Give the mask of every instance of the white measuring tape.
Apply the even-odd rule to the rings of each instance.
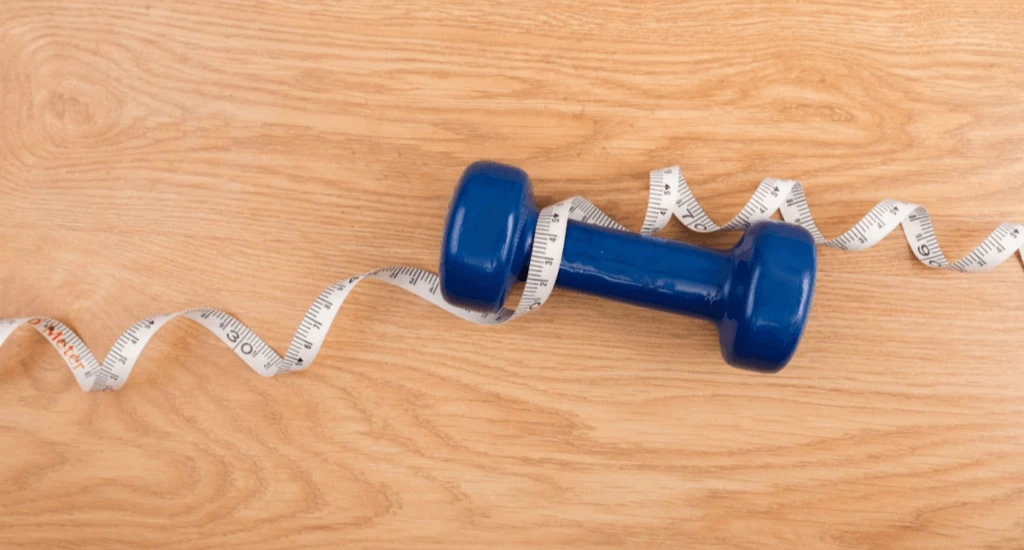
[[[256,334],[235,317],[214,308],[199,308],[147,318],[132,325],[119,337],[101,364],[75,332],[56,319],[41,317],[0,319],[0,347],[17,328],[27,325],[38,331],[58,352],[84,391],[116,390],[123,386],[143,349],[158,330],[171,320],[181,316],[195,321],[213,333],[255,372],[265,377],[308,368],[317,355],[336,316],[352,289],[362,280],[373,279],[397,286],[463,319],[482,325],[499,325],[539,308],[546,300],[554,286],[562,256],[566,219],[622,230],[627,230],[585,199],[577,196],[543,209],[539,216],[526,284],[517,308],[491,313],[472,312],[449,304],[441,297],[438,275],[418,268],[397,266],[380,268],[334,284],[320,294],[304,316],[284,357],[279,355]],[[800,184],[794,180],[765,179],[738,215],[722,227],[714,223],[695,199],[678,167],[651,171],[647,210],[640,233],[647,236],[663,228],[673,215],[691,230],[703,233],[744,229],[754,222],[770,218],[777,210],[785,221],[802,226],[810,232],[818,244],[847,251],[860,251],[875,245],[900,224],[915,256],[930,267],[966,272],[982,272],[997,266],[1017,251],[1024,263],[1024,225],[1003,223],[967,256],[951,264],[940,249],[927,211],[923,206],[887,199],[878,204],[852,228],[835,239],[826,240],[814,222]]]

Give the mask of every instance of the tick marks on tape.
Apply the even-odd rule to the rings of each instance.
[[[31,326],[52,345],[85,391],[116,390],[123,386],[144,347],[160,328],[175,317],[186,317],[206,327],[255,372],[265,377],[310,367],[344,301],[355,285],[368,278],[395,285],[461,318],[481,325],[498,325],[537,309],[546,301],[556,283],[593,294],[709,319],[719,324],[723,353],[729,363],[771,373],[786,364],[800,337],[813,289],[814,244],[847,251],[859,251],[873,246],[900,225],[915,257],[929,267],[965,272],[986,272],[1018,252],[1024,262],[1024,225],[1002,222],[980,245],[959,261],[949,262],[940,247],[925,207],[889,199],[880,202],[852,228],[834,239],[826,240],[813,220],[801,185],[793,180],[764,179],[738,215],[723,226],[717,225],[699,205],[677,166],[650,172],[648,207],[639,234],[632,234],[583,198],[575,197],[537,211],[533,206],[528,177],[521,170],[492,163],[475,163],[466,170],[453,199],[443,244],[440,276],[415,267],[387,266],[331,285],[317,297],[303,318],[285,355],[281,356],[238,319],[214,308],[201,308],[147,318],[132,325],[117,340],[101,364],[75,332],[59,321],[45,316],[0,320],[0,347],[19,326]],[[452,222],[473,212],[460,207],[498,199],[510,209],[503,230],[506,245],[490,273],[464,271],[474,260],[452,249]],[[796,262],[782,268],[802,282],[778,292],[758,293],[756,288],[746,288],[743,296],[760,317],[752,320],[735,310],[735,288],[744,285],[726,282],[762,280],[743,270],[758,268],[755,252],[796,251]],[[694,232],[748,230],[731,251],[713,251],[651,237],[674,217]],[[625,283],[610,285],[588,277],[593,270],[613,269],[600,263],[592,247],[615,249],[627,271],[614,274]],[[647,269],[641,261],[656,253],[660,265],[668,254],[677,261],[677,271],[657,274],[653,283],[630,282],[628,276]],[[518,280],[526,280],[523,295],[515,309],[503,307],[510,287]],[[777,211],[788,224],[762,223]],[[682,290],[665,293],[658,280]],[[777,261],[762,264],[760,269],[775,269]],[[772,326],[766,333],[750,328]],[[495,197],[499,187],[509,196]],[[787,330],[779,328],[786,323],[796,323]],[[464,254],[483,253],[469,248]],[[787,280],[784,272],[775,281]]]

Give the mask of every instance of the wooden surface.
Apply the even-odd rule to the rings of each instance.
[[[516,163],[532,174],[540,204],[581,193],[632,228],[640,227],[649,169],[679,163],[708,211],[722,222],[735,213],[764,176],[801,179],[825,234],[837,236],[883,197],[925,203],[951,258],[965,254],[1001,221],[1024,221],[1024,8],[1019,2],[888,1],[636,3],[536,2],[204,2],[4,0],[0,13],[0,316],[51,315],[73,325],[102,357],[121,330],[144,316],[205,304],[237,314],[282,352],[308,304],[330,282],[397,262],[434,269],[449,194],[464,165],[480,157]],[[0,353],[0,548],[559,548],[563,547],[1022,548],[1024,543],[1024,276],[1017,258],[986,275],[966,276],[925,269],[896,234],[860,255],[823,250],[813,316],[797,359],[779,376],[758,376],[723,366],[713,327],[692,320],[560,292],[539,313],[500,328],[476,328],[379,282],[365,284],[349,300],[314,367],[301,374],[262,380],[195,324],[175,321],[154,341],[121,393],[83,394],[45,340],[24,329]],[[667,236],[726,247],[737,235],[698,236],[674,226]]]

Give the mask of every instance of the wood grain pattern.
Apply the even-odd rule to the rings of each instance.
[[[516,163],[532,174],[541,204],[581,193],[633,228],[639,227],[651,168],[679,163],[708,211],[720,221],[735,213],[764,176],[801,179],[824,233],[835,237],[885,196],[926,204],[951,258],[965,254],[1001,221],[1024,222],[1024,4],[1013,1],[837,1],[583,2],[536,0],[512,2],[108,1],[4,0],[0,10],[0,316],[51,315],[71,324],[101,355],[130,323],[147,315],[206,304],[238,315],[281,351],[314,295],[336,280],[393,262],[433,268],[449,194],[463,166],[480,157]],[[795,362],[778,376],[756,376],[722,366],[713,328],[693,320],[558,292],[541,312],[496,330],[471,326],[390,287],[370,282],[353,294],[312,370],[267,381],[252,374],[211,336],[186,321],[172,323],[151,345],[122,393],[82,394],[58,357],[31,331],[19,332],[0,352],[0,548],[550,548],[577,547],[1024,548],[1024,277],[1017,259],[979,277],[928,271],[896,236],[859,255],[823,250],[813,319]],[[736,235],[697,236],[673,226],[666,235],[715,246],[727,246]]]

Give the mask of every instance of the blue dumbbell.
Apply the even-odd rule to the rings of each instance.
[[[794,353],[806,323],[812,299],[816,270],[816,249],[812,236],[800,226],[767,220],[750,226],[733,249],[722,251],[570,221],[567,225],[562,259],[557,276],[556,286],[656,309],[707,319],[718,325],[722,355],[733,366],[764,372],[776,372],[785,366]],[[514,167],[481,160],[467,167],[453,196],[445,226],[440,263],[440,279],[443,296],[449,302],[476,311],[499,311],[515,282],[526,278],[538,214],[527,173]]]

